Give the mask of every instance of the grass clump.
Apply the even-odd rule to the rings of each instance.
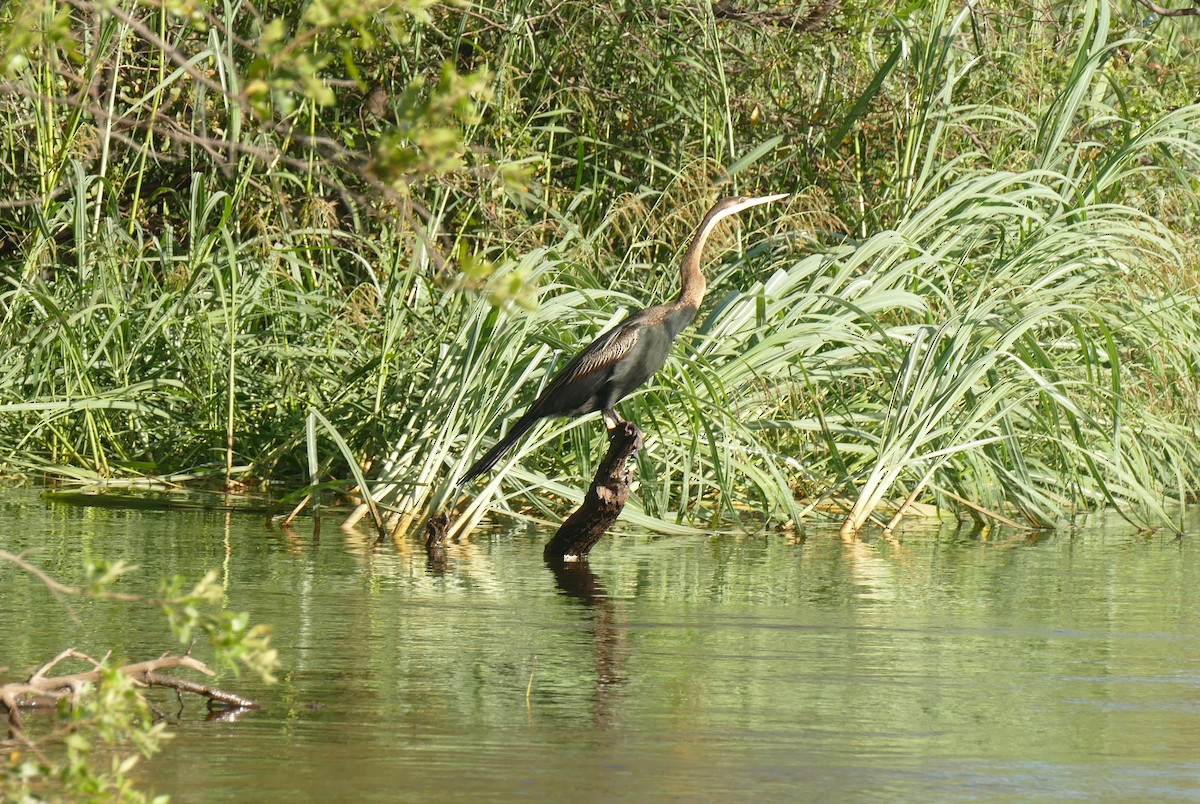
[[[409,524],[460,499],[451,482],[572,352],[626,312],[673,295],[678,254],[708,203],[729,192],[793,191],[781,218],[752,217],[709,271],[710,300],[662,373],[622,407],[651,433],[630,518],[669,532],[738,517],[795,523],[832,510],[853,532],[873,519],[885,527],[928,504],[960,515],[1041,527],[1109,506],[1142,523],[1163,522],[1196,492],[1196,226],[1198,218],[1195,21],[1147,19],[1142,7],[1100,1],[1048,10],[923,3],[889,15],[867,3],[818,4],[792,16],[764,8],[508,3],[484,9],[409,2],[380,13],[362,4],[288,4],[273,12],[246,7],[76,3],[17,3],[4,12],[6,205],[0,211],[0,438],[7,470],[96,481],[150,475],[305,486],[317,468],[345,481],[357,471],[378,479],[372,493]],[[536,432],[458,509],[460,530],[493,511],[553,517],[575,496],[604,445],[591,420],[551,422]],[[337,447],[310,436],[313,409],[343,440]]]

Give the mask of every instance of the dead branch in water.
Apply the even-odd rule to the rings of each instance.
[[[100,681],[102,662],[73,649],[67,649],[41,667],[24,682],[13,682],[0,686],[0,706],[7,711],[9,726],[9,739],[15,739],[21,729],[20,710],[50,707],[67,698],[75,701],[86,685]],[[259,703],[243,696],[164,672],[178,668],[190,669],[209,677],[216,675],[205,663],[189,655],[163,655],[155,659],[124,665],[118,669],[142,687],[158,686],[199,695],[208,699],[210,708],[247,709],[261,708]],[[91,663],[93,670],[58,676],[46,675],[58,664],[67,659],[75,659]]]

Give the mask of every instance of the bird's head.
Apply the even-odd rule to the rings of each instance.
[[[789,194],[781,193],[772,195],[755,197],[735,196],[724,198],[711,208],[706,217],[710,226],[725,218],[736,214],[752,207],[777,201],[787,198]]]
[[[728,197],[721,200],[709,210],[699,228],[696,246],[701,245],[719,221],[752,207],[777,201],[787,198],[789,194],[784,193],[757,197],[736,196]]]
[[[706,286],[700,267],[702,250],[707,239],[721,220],[752,207],[777,201],[787,198],[788,193],[755,197],[735,196],[722,199],[707,212],[685,254],[681,265],[682,285],[679,301],[697,309],[703,299]]]

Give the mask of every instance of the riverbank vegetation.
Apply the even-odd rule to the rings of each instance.
[[[1137,2],[882,5],[852,0],[808,4],[504,3],[494,6],[325,0],[277,5],[24,0],[0,10],[4,187],[0,221],[0,459],[7,474],[112,484],[145,477],[294,490],[332,477],[352,487],[353,469],[374,480],[377,498],[411,524],[458,501],[453,482],[579,345],[630,310],[674,295],[680,249],[707,206],[721,194],[792,192],[784,209],[753,213],[709,265],[709,300],[664,370],[621,408],[650,434],[627,518],[666,533],[738,518],[789,524],[832,514],[854,529],[922,510],[1030,526],[1053,526],[1096,508],[1114,508],[1145,525],[1171,522],[1174,507],[1194,498],[1200,473],[1200,328],[1197,307],[1200,212],[1200,65],[1195,17],[1159,17]],[[458,531],[496,511],[555,518],[579,495],[603,450],[602,428],[592,420],[552,422],[532,435],[459,505]]]

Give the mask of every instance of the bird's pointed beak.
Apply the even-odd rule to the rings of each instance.
[[[789,197],[789,193],[781,193],[772,195],[760,197],[756,197],[747,199],[747,207],[755,206],[785,199]]]

